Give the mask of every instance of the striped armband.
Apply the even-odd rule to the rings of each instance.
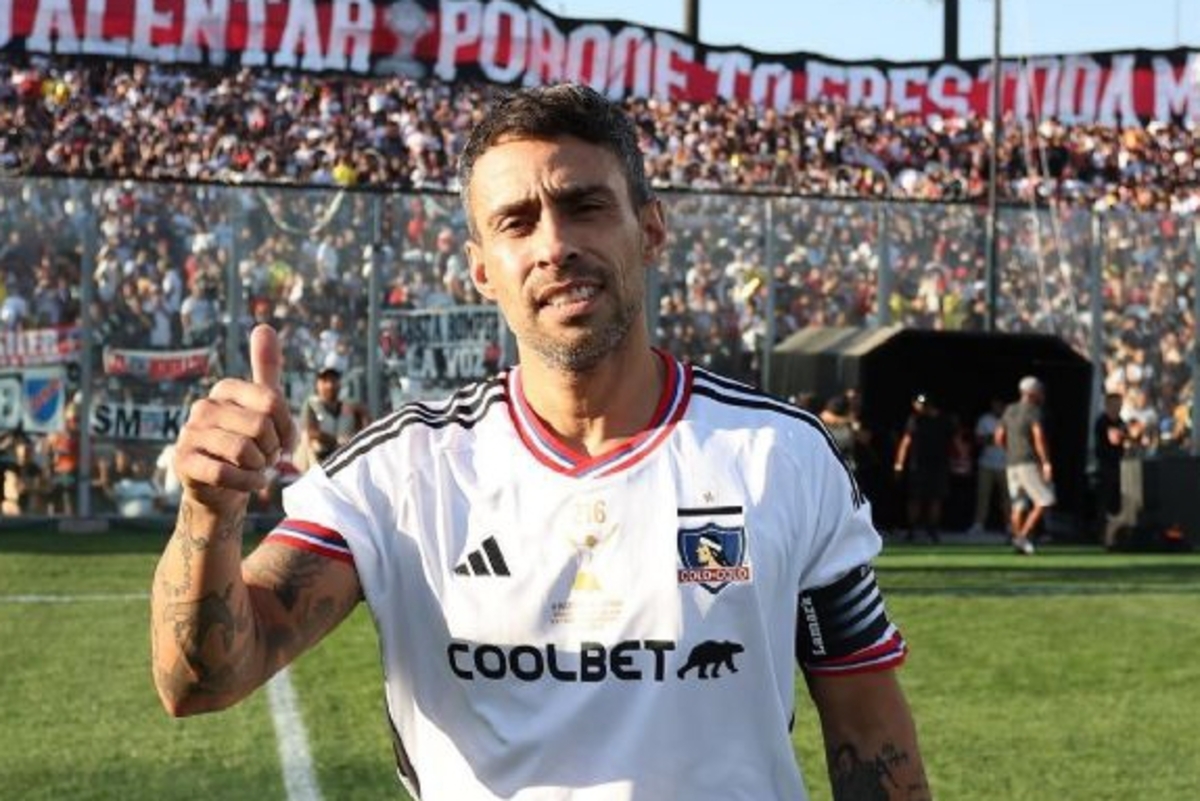
[[[827,587],[801,591],[799,596],[796,637],[796,655],[803,669],[811,675],[833,675],[885,669],[900,665],[907,653],[907,647],[897,628],[888,619],[881,592],[876,582],[874,570],[868,565],[860,565]]]
[[[345,540],[338,532],[310,522],[289,518],[281,521],[269,532],[264,541],[277,543],[318,554],[342,562],[353,564],[352,554]]]

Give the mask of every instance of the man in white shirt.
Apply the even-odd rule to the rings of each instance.
[[[155,679],[163,704],[177,716],[224,708],[240,700],[323,636],[365,599],[378,625],[398,771],[412,794],[426,801],[489,799],[600,801],[807,797],[791,741],[797,661],[821,718],[835,798],[930,797],[912,718],[894,672],[907,647],[887,615],[869,561],[881,548],[868,505],[818,419],[743,384],[683,364],[651,347],[643,309],[647,271],[661,258],[667,237],[662,207],[649,190],[633,124],[616,105],[584,86],[525,89],[498,103],[474,130],[459,167],[470,227],[470,277],[482,296],[497,302],[518,342],[520,365],[458,392],[442,404],[412,404],[370,426],[285,492],[286,518],[244,562],[240,535],[247,494],[263,485],[263,469],[294,441],[294,428],[278,388],[280,357],[274,331],[260,326],[251,337],[252,382],[228,380],[195,405],[179,441],[178,467],[185,489],[177,529],[161,560],[151,591]]]

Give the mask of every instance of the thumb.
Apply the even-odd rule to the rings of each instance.
[[[252,331],[250,341],[250,352],[252,382],[276,388],[281,388],[282,355],[277,333],[270,325],[260,324]]]

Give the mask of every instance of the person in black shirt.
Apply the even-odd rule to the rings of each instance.
[[[1105,396],[1103,409],[1094,426],[1094,444],[1098,475],[1098,499],[1105,518],[1104,536],[1103,541],[1106,548],[1112,550],[1116,545],[1116,538],[1122,522],[1121,513],[1122,502],[1120,473],[1121,463],[1129,436],[1126,425],[1119,415],[1123,399],[1120,394],[1110,393]]]
[[[907,491],[908,532],[907,539],[912,542],[917,527],[923,523],[930,538],[935,543],[941,540],[938,532],[944,501],[949,491],[950,469],[950,447],[954,427],[948,417],[944,416],[928,395],[920,394],[913,401],[913,410],[907,422],[894,459],[894,469],[897,475],[908,474]]]

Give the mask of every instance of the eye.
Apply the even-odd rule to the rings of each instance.
[[[496,224],[496,231],[503,234],[516,235],[528,232],[531,227],[531,223],[527,218],[511,216],[502,218]]]
[[[576,213],[585,213],[602,210],[607,208],[608,204],[604,198],[598,197],[580,198],[573,206]]]

